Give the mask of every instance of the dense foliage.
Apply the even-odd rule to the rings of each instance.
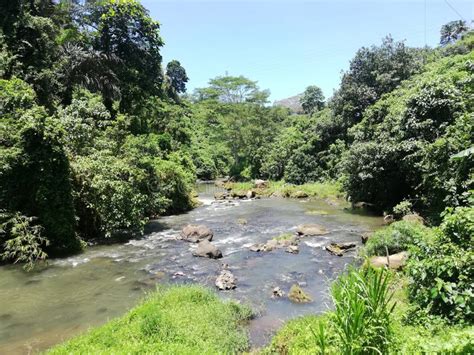
[[[408,266],[408,273],[411,279],[409,290],[410,299],[422,309],[431,314],[441,316],[451,321],[461,321],[471,325],[474,320],[474,291],[472,281],[474,277],[474,252],[472,248],[474,241],[474,208],[459,207],[448,211],[439,230],[435,230],[435,238],[421,238],[414,241],[410,250],[410,262]]]
[[[192,159],[190,110],[179,102],[178,94],[185,91],[186,73],[177,61],[170,61],[165,72],[161,66],[159,24],[150,18],[147,11],[138,1],[56,2],[40,0],[1,3],[2,19],[0,33],[0,208],[2,215],[0,222],[0,254],[4,260],[23,262],[30,268],[35,260],[44,260],[46,256],[79,251],[88,239],[141,233],[148,218],[168,213],[184,211],[192,206],[191,196],[196,170]]]
[[[335,94],[326,101],[317,85],[310,85],[300,97],[306,115],[292,115],[287,108],[268,106],[269,91],[259,88],[258,83],[243,76],[224,75],[211,79],[208,86],[185,95],[188,75],[177,59],[162,66],[160,26],[137,0],[66,1],[54,2],[50,0],[25,1],[17,0],[1,4],[0,63],[0,133],[0,209],[12,218],[19,215],[41,229],[48,246],[42,251],[56,253],[80,250],[83,241],[92,238],[140,233],[148,218],[167,213],[183,211],[193,206],[190,197],[194,179],[211,179],[227,175],[239,181],[263,178],[301,184],[339,180],[351,202],[363,202],[377,210],[397,214],[406,207],[437,223],[444,208],[469,205],[473,187],[473,93],[473,35],[462,21],[450,23],[442,27],[441,48],[412,48],[388,36],[378,46],[364,47],[357,51]],[[1,234],[4,241],[13,237],[6,226]]]

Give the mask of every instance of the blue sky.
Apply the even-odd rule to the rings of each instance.
[[[440,26],[452,20],[458,20],[461,16],[469,22],[474,16],[474,1],[456,0],[419,0],[405,1],[387,0],[371,1],[331,0],[297,1],[244,0],[240,1],[156,0],[142,0],[143,5],[150,11],[151,16],[161,24],[161,34],[165,42],[162,52],[165,63],[173,59],[179,60],[185,68],[189,76],[188,91],[205,86],[210,78],[220,75],[243,75],[258,82],[260,87],[271,91],[271,101],[300,93],[309,85],[319,85],[328,98],[338,86],[342,71],[348,68],[349,62],[358,48],[380,43],[385,35],[390,34],[397,40],[404,40],[411,46],[438,45]]]

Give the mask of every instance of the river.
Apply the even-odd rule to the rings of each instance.
[[[266,343],[273,332],[286,320],[304,314],[324,312],[330,305],[328,294],[329,283],[349,263],[354,261],[355,250],[340,257],[331,255],[321,247],[332,241],[360,241],[360,235],[380,227],[382,218],[349,212],[344,201],[305,200],[266,198],[251,200],[214,201],[212,197],[217,188],[204,184],[197,187],[203,205],[185,214],[163,217],[148,224],[144,237],[126,243],[90,247],[82,254],[62,259],[49,260],[49,266],[27,273],[18,265],[0,266],[0,354],[25,354],[42,350],[125,313],[158,284],[179,283],[199,283],[213,287],[216,278],[224,263],[237,278],[237,289],[219,293],[225,298],[232,298],[251,305],[258,315],[248,326],[253,345],[260,346]],[[249,251],[249,245],[264,242],[283,233],[295,231],[297,224],[318,222],[330,231],[329,235],[303,238],[301,242],[299,254],[286,253],[284,249],[263,253]],[[205,224],[214,231],[213,243],[223,252],[224,258],[217,260],[192,257],[192,249],[196,246],[175,238],[187,223]],[[277,286],[286,292],[297,282],[315,301],[307,304],[293,304],[286,297],[272,299],[272,289]]]

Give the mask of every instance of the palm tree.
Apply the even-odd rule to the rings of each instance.
[[[58,76],[59,80],[65,87],[62,100],[65,105],[70,104],[74,87],[77,86],[83,87],[93,92],[99,92],[103,95],[104,104],[111,113],[113,100],[120,98],[120,91],[119,80],[116,74],[112,68],[120,66],[120,60],[113,55],[108,55],[102,52],[94,50],[87,50],[77,45],[67,44],[62,47],[62,52],[61,61],[58,66]]]

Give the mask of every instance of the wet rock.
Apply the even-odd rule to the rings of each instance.
[[[296,245],[291,245],[287,247],[286,252],[294,254],[298,254],[299,252],[299,247]]]
[[[313,236],[329,234],[325,227],[322,226],[318,224],[304,224],[298,226],[296,231],[298,235],[303,236]]]
[[[306,192],[298,190],[299,191],[297,191],[292,194],[291,193],[291,197],[296,198],[307,198],[308,196],[308,194]]]
[[[352,203],[352,208],[355,209],[367,209],[369,210],[373,208],[374,206],[374,204],[366,202],[361,201],[361,202]]]
[[[394,216],[391,214],[389,214],[384,216],[384,224],[388,225],[394,222],[395,220]]]
[[[276,240],[273,239],[266,242],[264,247],[264,251],[270,251],[275,249],[278,248],[279,244],[280,243]]]
[[[193,242],[195,243],[203,240],[212,241],[213,233],[211,229],[204,225],[190,225],[185,226],[182,230],[180,234],[180,238],[186,241]]]
[[[403,221],[414,222],[420,223],[424,225],[425,223],[425,221],[420,215],[416,214],[407,214],[409,215],[405,215],[402,219]]]
[[[370,258],[369,261],[370,265],[374,267],[388,267],[391,269],[398,270],[402,269],[405,264],[408,257],[408,253],[404,251],[399,253],[387,256],[375,256]]]
[[[180,277],[182,277],[186,276],[184,272],[178,271],[179,272],[175,272],[173,275],[173,278]]]
[[[199,257],[205,257],[215,259],[222,258],[222,252],[214,245],[208,241],[207,240],[203,240],[198,243],[198,246],[195,252],[193,252],[193,255]]]
[[[265,244],[263,243],[258,243],[260,244],[255,244],[249,247],[249,250],[254,252],[258,252],[265,251]]]
[[[369,234],[366,233],[361,235],[361,240],[362,244],[366,244],[366,243],[370,237]]]
[[[243,199],[247,197],[247,195],[246,191],[232,191],[231,194],[232,197],[235,198],[239,199]]]
[[[214,195],[214,199],[217,200],[224,200],[228,197],[228,193],[226,192],[216,192]]]
[[[345,253],[350,249],[354,248],[357,245],[354,243],[348,242],[350,243],[332,243],[324,248],[330,253],[337,256],[341,256]]]
[[[246,197],[249,199],[254,198],[256,194],[255,195],[255,191],[251,190],[249,190],[248,192],[247,190]]]
[[[268,187],[268,181],[259,179],[256,179],[254,182],[254,187],[257,188],[262,189]]]
[[[228,290],[235,289],[236,287],[236,279],[234,275],[228,270],[223,270],[217,278],[215,282],[216,287],[220,290]]]
[[[305,303],[312,302],[312,298],[304,292],[300,286],[296,284],[292,285],[288,294],[288,297],[292,302],[297,303]]]
[[[275,287],[272,291],[272,298],[280,298],[284,296],[284,292],[282,291],[280,287]]]
[[[238,224],[243,225],[245,225],[249,222],[244,218],[239,218],[237,221]]]

